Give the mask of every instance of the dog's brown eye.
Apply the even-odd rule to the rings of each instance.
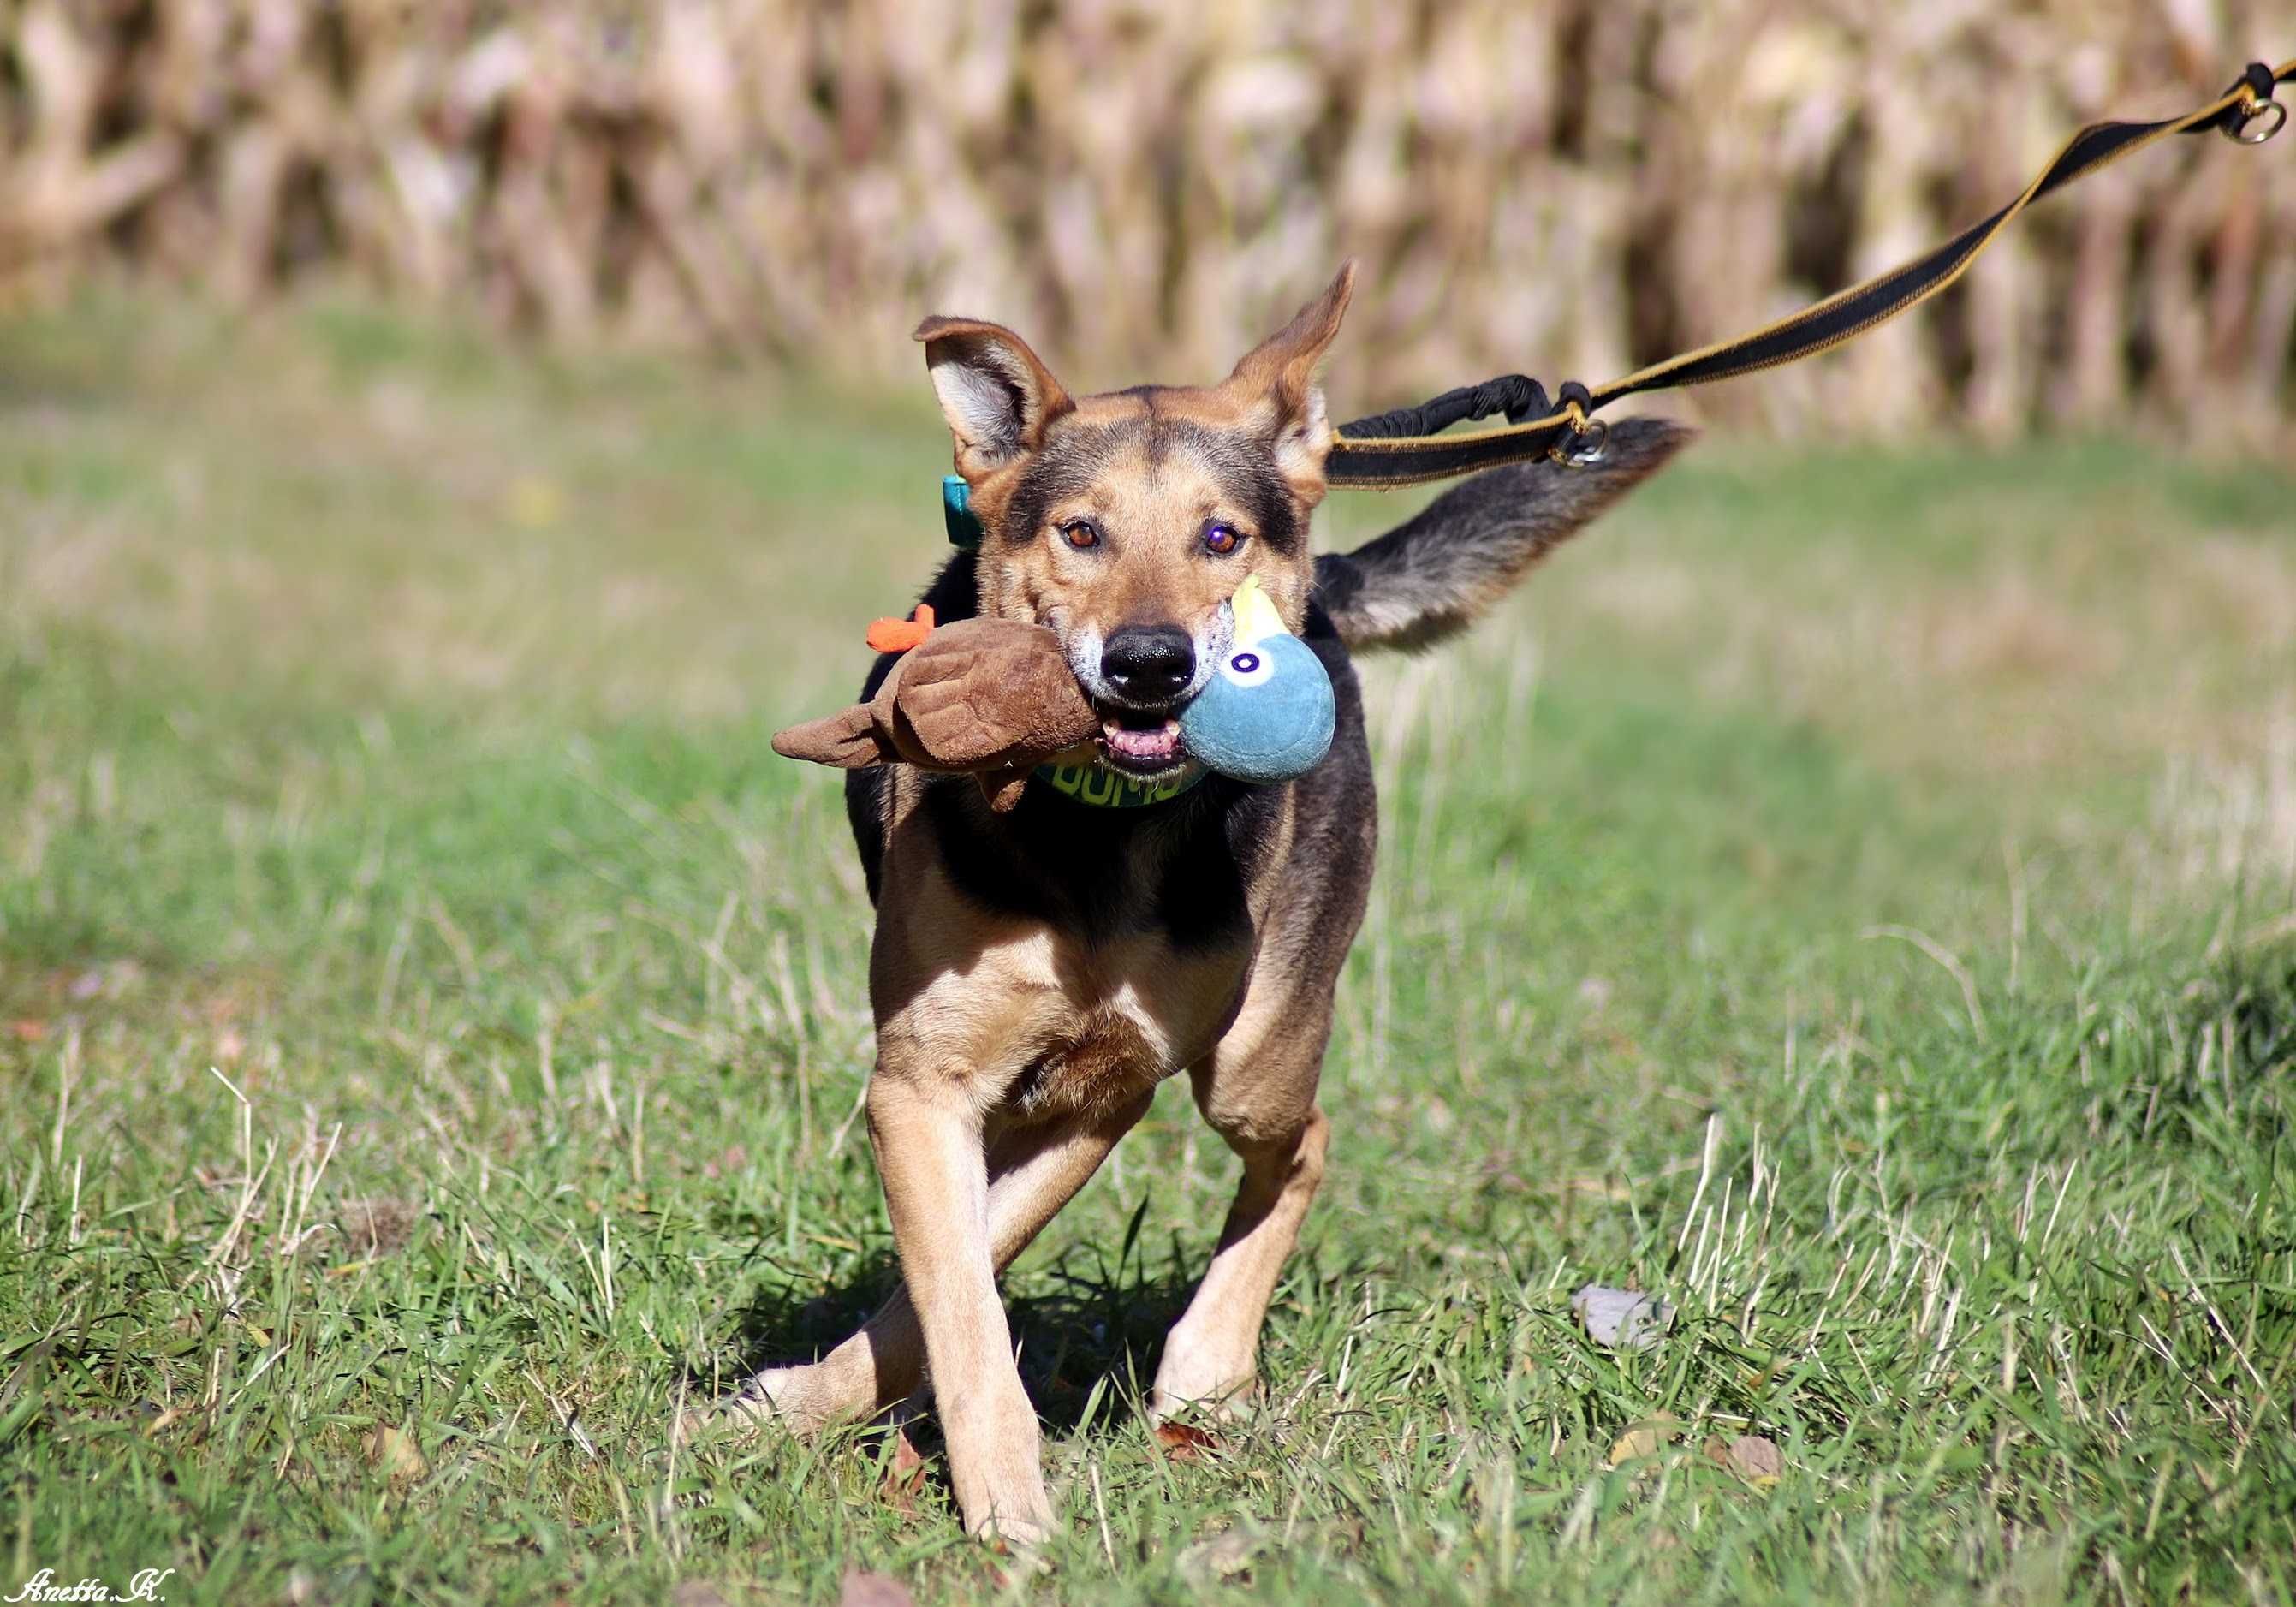
[[[1217,555],[1226,555],[1234,553],[1243,544],[1244,537],[1232,526],[1225,523],[1214,522],[1206,527],[1202,535],[1202,541],[1208,551]]]
[[[1068,545],[1078,550],[1086,550],[1098,546],[1102,540],[1101,532],[1092,521],[1086,520],[1073,520],[1058,526],[1059,532]]]

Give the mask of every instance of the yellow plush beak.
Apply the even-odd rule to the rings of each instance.
[[[1234,619],[1234,640],[1239,644],[1254,643],[1273,635],[1290,634],[1282,618],[1255,577],[1250,577],[1230,599]]]

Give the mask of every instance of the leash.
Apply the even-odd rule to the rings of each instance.
[[[2273,98],[2276,86],[2296,80],[2296,59],[2275,69],[2253,62],[2216,101],[2184,117],[2148,123],[2103,122],[2081,128],[2017,198],[1929,253],[1754,332],[1657,363],[1596,389],[1566,381],[1551,399],[1540,382],[1521,374],[1505,375],[1341,426],[1327,462],[1326,477],[1334,486],[1382,489],[1418,484],[1542,456],[1568,466],[1599,461],[1608,431],[1595,412],[1633,394],[1713,382],[1788,364],[1833,348],[1922,303],[1953,284],[2014,220],[2041,198],[2166,136],[2214,130],[2240,144],[2261,145],[2288,122],[2288,108]],[[1451,436],[1440,433],[1454,424],[1504,414],[1505,427]]]

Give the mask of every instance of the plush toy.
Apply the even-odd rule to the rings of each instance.
[[[1186,752],[1216,772],[1249,782],[1271,783],[1301,775],[1321,760],[1330,747],[1335,726],[1334,693],[1322,662],[1308,644],[1291,633],[1255,578],[1248,578],[1231,600],[1234,630],[1226,658],[1180,717],[1182,738]]]
[[[977,619],[936,627],[930,607],[921,606],[914,620],[879,620],[867,634],[871,647],[901,655],[871,701],[776,734],[772,747],[784,756],[848,769],[902,762],[934,771],[977,774],[993,808],[1003,812],[1017,806],[1030,772],[1056,759],[1090,765],[1103,723],[1075,680],[1057,636],[1047,628],[1014,621]],[[1237,779],[1260,783],[1303,775],[1323,758],[1332,741],[1335,713],[1330,682],[1315,653],[1289,632],[1256,580],[1247,579],[1230,602],[1234,627],[1227,656],[1179,717],[1183,745],[1192,761]]]
[[[870,645],[901,654],[870,701],[776,734],[771,745],[783,756],[851,769],[898,761],[938,771],[981,773],[983,790],[1000,812],[1016,805],[1030,769],[1099,735],[1102,723],[1075,680],[1054,632],[1024,622],[978,618],[936,627],[929,607],[920,607],[916,621],[881,621],[870,630]]]

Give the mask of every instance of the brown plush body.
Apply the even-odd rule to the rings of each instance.
[[[849,770],[897,762],[936,771],[981,773],[983,789],[999,810],[1010,808],[1033,767],[1089,741],[1101,731],[1101,720],[1078,686],[1056,634],[1043,627],[1008,619],[972,619],[931,629],[922,643],[901,655],[874,696],[838,714],[789,728],[772,738],[777,754]]]

